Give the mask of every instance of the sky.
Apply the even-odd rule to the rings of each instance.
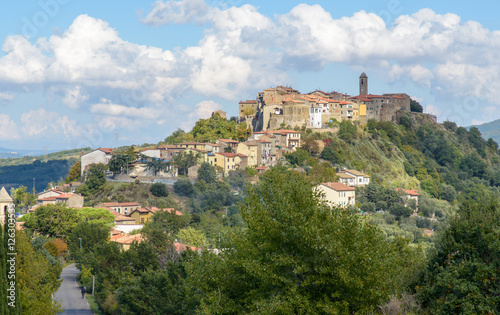
[[[214,110],[223,109],[229,116],[238,116],[238,101],[256,98],[258,92],[279,85],[286,85],[305,93],[318,89],[358,95],[358,77],[364,71],[369,77],[368,89],[371,94],[406,93],[423,105],[424,111],[436,115],[439,122],[450,120],[464,126],[489,122],[500,118],[500,21],[498,15],[500,3],[482,0],[470,1],[434,1],[420,0],[298,1],[186,0],[170,1],[20,0],[3,3],[0,18],[0,147],[31,150],[61,150],[85,147],[108,147],[159,142],[179,128],[189,131],[197,120],[209,117]]]

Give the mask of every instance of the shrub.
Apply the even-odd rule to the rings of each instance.
[[[163,183],[155,183],[150,187],[150,191],[154,196],[159,197],[167,197],[168,195],[168,191],[166,185]]]

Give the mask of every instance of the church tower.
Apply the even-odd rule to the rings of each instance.
[[[9,195],[5,188],[3,186],[0,191],[0,224],[3,226],[5,222],[5,215],[8,211],[9,207],[13,204],[13,200]]]
[[[359,95],[367,95],[368,93],[368,79],[367,75],[363,72],[359,78]]]

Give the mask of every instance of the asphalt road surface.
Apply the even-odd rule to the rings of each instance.
[[[89,305],[86,298],[82,300],[81,293],[81,289],[78,285],[77,280],[77,276],[79,271],[73,263],[62,270],[61,277],[63,281],[60,287],[55,295],[55,299],[60,303],[63,310],[62,314],[72,315],[77,314],[83,314],[87,315],[94,314]]]

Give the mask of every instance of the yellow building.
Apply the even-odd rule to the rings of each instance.
[[[247,156],[247,165],[253,167],[260,165],[262,160],[261,155],[261,145],[259,142],[255,141],[249,141],[245,142],[240,142],[238,145],[236,153],[239,153]]]
[[[156,207],[148,207],[144,208],[140,208],[132,211],[130,215],[131,218],[135,219],[135,223],[138,224],[143,224],[147,222],[151,219],[154,214],[160,211],[166,211],[171,212],[169,213],[175,212],[176,215],[182,215],[182,213],[172,208],[162,209],[160,209]]]
[[[229,171],[233,171],[239,168],[243,168],[247,166],[247,156],[239,153],[216,153],[214,159],[214,165],[218,166],[224,170],[224,176],[227,176]]]
[[[207,144],[205,143],[203,143],[191,141],[192,142],[187,142],[181,143],[177,145],[178,147],[194,149],[198,149],[203,151],[207,151],[206,149]]]

